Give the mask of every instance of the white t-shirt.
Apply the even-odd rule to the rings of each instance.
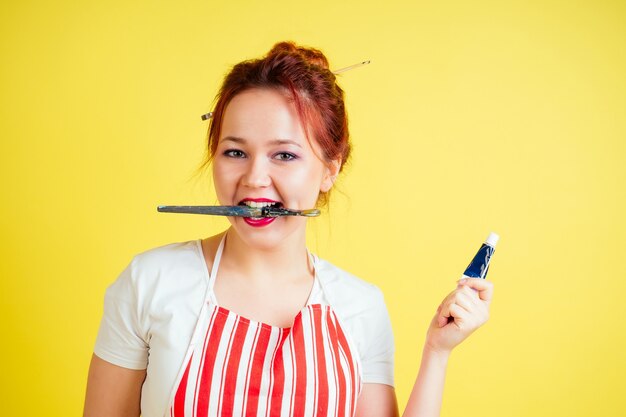
[[[113,284],[106,291],[103,315],[94,351],[97,356],[112,364],[131,369],[147,369],[147,375],[142,390],[142,417],[161,417],[166,412],[170,395],[190,342],[208,287],[209,275],[199,239],[157,247],[135,256]],[[309,304],[328,304],[334,309],[343,327],[356,346],[361,362],[364,383],[379,383],[394,386],[393,367],[394,344],[391,324],[381,291],[373,285],[361,280],[326,261],[316,258],[315,269],[319,284],[310,296]]]

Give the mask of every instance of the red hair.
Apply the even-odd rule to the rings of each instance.
[[[316,49],[299,46],[292,42],[279,42],[263,58],[244,61],[234,66],[225,78],[217,97],[208,132],[208,157],[204,164],[209,164],[215,153],[221,131],[222,121],[226,107],[237,94],[253,88],[268,88],[278,90],[286,94],[293,100],[298,114],[308,136],[309,131],[324,153],[320,156],[328,162],[341,160],[340,171],[349,158],[351,149],[344,100],[344,91],[337,85],[335,75],[330,71],[328,61],[322,52]]]

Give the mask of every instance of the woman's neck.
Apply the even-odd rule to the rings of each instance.
[[[273,281],[289,280],[313,274],[313,266],[309,260],[304,233],[295,233],[275,246],[268,248],[261,248],[250,245],[238,235],[234,229],[230,228],[227,233],[222,264],[226,268],[236,271],[252,280],[269,279]]]

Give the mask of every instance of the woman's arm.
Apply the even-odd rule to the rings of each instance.
[[[414,416],[424,417],[429,416],[439,416],[442,403],[444,385],[449,353],[433,351],[425,347],[422,356],[420,368],[403,416],[405,417]]]
[[[373,383],[364,383],[360,396],[359,395],[355,417],[398,417],[399,415],[397,402],[394,388],[388,385]]]
[[[460,280],[457,289],[452,292],[443,300],[431,322],[423,351],[420,369],[410,397],[402,417],[436,417],[440,415],[447,364],[452,349],[464,340],[479,327],[487,321],[489,316],[489,307],[493,292],[493,284],[482,279],[471,278]]]
[[[418,375],[406,408],[405,414],[411,410],[409,415],[424,416],[439,416],[442,400],[443,389],[448,358],[448,355],[440,354],[424,349]],[[399,412],[394,388],[389,385],[365,383],[359,398],[355,417],[399,417]]]
[[[140,413],[140,406],[141,388],[146,376],[146,371],[129,369],[114,365],[93,354],[89,371],[84,411],[84,417],[138,417]]]
[[[419,372],[403,415],[405,417],[435,417],[440,415],[447,364],[452,349],[488,320],[490,304],[493,292],[493,284],[482,279],[466,279],[459,281],[458,287],[443,300],[431,322],[423,351]],[[394,388],[383,384],[369,384],[365,383],[357,404],[356,417],[398,417],[398,408]]]

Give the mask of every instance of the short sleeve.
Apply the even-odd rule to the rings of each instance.
[[[104,301],[104,310],[94,350],[95,354],[103,360],[122,367],[139,370],[147,368],[148,352],[147,333],[142,328],[140,314],[140,303],[133,278],[134,260],[123,270],[115,282],[107,288]]]
[[[379,383],[394,386],[394,359],[395,347],[392,327],[387,308],[381,291],[376,287],[376,296],[366,312],[368,317],[366,331],[364,336],[366,344],[361,355],[361,360],[363,372],[363,383]]]

